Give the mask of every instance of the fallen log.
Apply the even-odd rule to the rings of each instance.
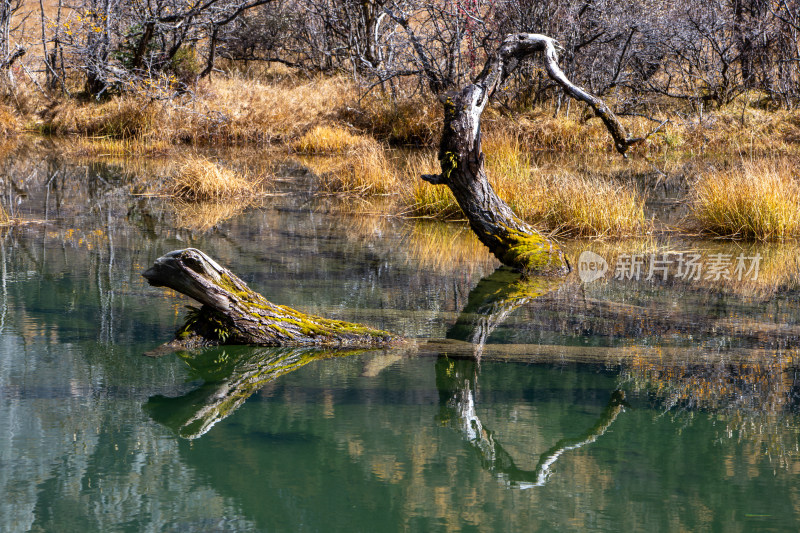
[[[274,346],[378,347],[398,342],[400,338],[388,332],[362,325],[305,314],[289,307],[273,304],[260,294],[250,289],[245,282],[228,270],[222,267],[200,250],[189,248],[170,252],[157,259],[152,267],[143,273],[150,285],[168,287],[188,296],[203,304],[201,308],[192,308],[184,325],[178,330],[175,340],[168,344],[168,349],[176,349],[227,344]]]

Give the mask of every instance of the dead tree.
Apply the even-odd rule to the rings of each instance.
[[[159,258],[143,275],[151,285],[168,287],[188,296],[203,304],[201,308],[193,310],[169,347],[175,349],[224,344],[238,344],[274,346],[372,347],[388,345],[399,339],[390,333],[357,324],[308,315],[288,307],[274,304],[251,289],[239,278],[199,250],[190,248],[171,252]]]
[[[544,35],[521,33],[506,37],[495,56],[488,60],[483,70],[472,83],[456,93],[449,93],[444,98],[444,125],[440,146],[439,157],[442,173],[435,175],[423,175],[422,179],[434,184],[444,184],[450,188],[477,236],[502,263],[524,272],[560,274],[568,272],[569,266],[560,248],[518,217],[505,202],[496,195],[487,178],[481,144],[480,117],[490,98],[522,61],[537,52],[541,52],[548,75],[561,86],[568,95],[589,105],[602,120],[612,137],[617,151],[624,156],[631,145],[642,140],[630,138],[619,120],[604,102],[571,82],[558,67],[555,40]]]

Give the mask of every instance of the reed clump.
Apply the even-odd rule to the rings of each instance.
[[[12,220],[10,216],[7,212],[2,204],[0,204],[0,226],[3,226],[11,224]]]
[[[99,104],[94,102],[82,103],[72,99],[67,99],[49,107],[42,112],[40,120],[36,127],[42,133],[59,135],[74,134],[122,139],[141,137],[153,132],[157,117],[159,117],[159,130],[169,125],[161,121],[161,106],[154,103],[143,101],[133,96],[120,96]]]
[[[311,130],[293,145],[296,150],[311,154],[328,154],[303,158],[302,162],[316,174],[319,189],[326,193],[351,195],[363,197],[398,193],[399,183],[395,167],[382,144],[370,137],[354,135],[342,129],[328,126],[320,126]]]
[[[485,144],[487,172],[496,191],[520,217],[531,223],[540,225],[551,231],[572,236],[622,236],[639,234],[646,230],[646,222],[644,214],[644,200],[634,188],[604,177],[587,175],[579,176],[570,173],[547,171],[540,168],[535,164],[520,138],[507,131],[488,139]]]
[[[188,157],[173,173],[164,191],[168,196],[190,202],[211,202],[227,200],[251,198],[258,193],[258,184],[248,180],[206,158],[198,156]]]
[[[750,161],[744,163],[741,168],[705,174],[695,184],[690,203],[691,216],[697,228],[702,232],[724,237],[758,240],[777,240],[800,236],[800,183],[794,167],[785,158],[779,161],[771,160]]]
[[[360,135],[356,135],[341,127],[326,125],[320,125],[314,127],[290,145],[294,152],[306,154],[330,154],[343,153],[361,148],[369,144],[372,139]]]

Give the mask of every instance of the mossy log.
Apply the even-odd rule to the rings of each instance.
[[[443,184],[449,187],[477,236],[503,264],[525,272],[563,274],[569,271],[569,265],[560,248],[518,217],[506,203],[496,195],[487,178],[481,144],[480,117],[491,96],[523,59],[542,51],[547,74],[562,87],[567,94],[588,104],[603,121],[611,135],[617,150],[624,156],[629,146],[642,140],[629,138],[622,124],[603,101],[570,82],[558,66],[555,40],[543,35],[521,33],[506,37],[495,56],[488,60],[483,70],[472,83],[456,93],[450,93],[444,97],[444,124],[439,153],[439,157],[442,173],[435,175],[423,175],[422,179],[434,184]]]
[[[154,265],[142,274],[151,285],[171,288],[200,302],[203,307],[191,311],[184,326],[180,328],[170,348],[187,348],[225,344],[238,344],[272,346],[374,347],[388,345],[400,339],[392,334],[363,325],[309,315],[288,307],[274,304],[248,287],[246,283],[199,250],[189,248],[170,252],[156,260]]]

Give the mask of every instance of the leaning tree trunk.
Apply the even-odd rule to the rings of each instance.
[[[239,278],[199,250],[190,248],[171,252],[159,258],[143,275],[151,285],[171,288],[200,302],[204,306],[191,312],[186,323],[178,332],[177,337],[168,347],[174,349],[217,344],[240,344],[274,346],[301,346],[372,347],[386,345],[399,339],[390,333],[361,325],[304,314],[288,307],[274,304],[252,290]]]
[[[520,61],[537,52],[543,52],[545,66],[549,75],[572,97],[587,103],[603,121],[613,138],[616,148],[623,156],[630,145],[641,140],[629,138],[619,120],[602,101],[569,81],[558,66],[555,41],[544,35],[520,33],[507,37],[494,57],[490,59],[474,82],[457,93],[448,94],[444,100],[444,126],[440,146],[439,156],[442,172],[437,175],[423,175],[422,179],[434,184],[444,184],[450,188],[477,236],[502,263],[525,272],[552,273],[566,273],[569,269],[568,263],[559,247],[516,216],[509,206],[497,196],[487,179],[481,145],[480,117],[492,94],[516,67]]]

